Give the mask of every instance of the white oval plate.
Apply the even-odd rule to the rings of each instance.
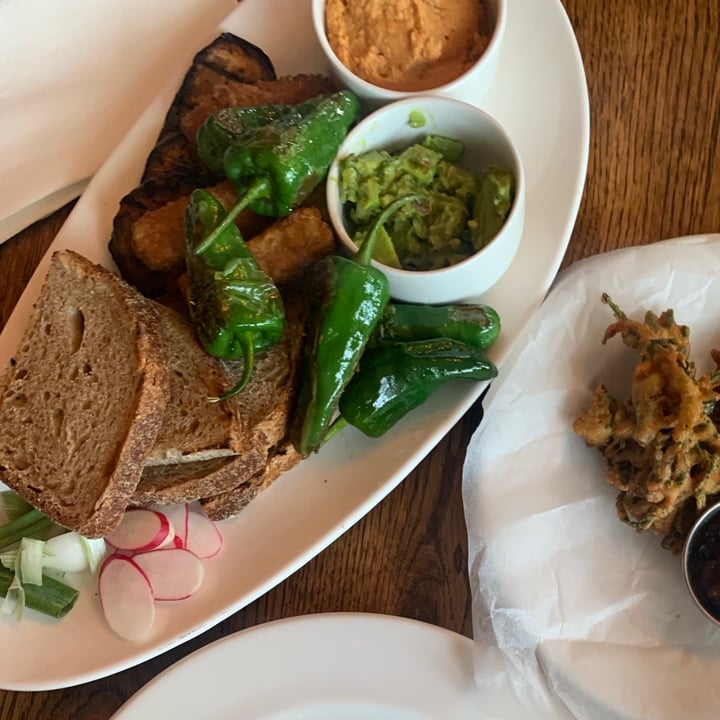
[[[453,426],[486,387],[486,383],[462,383],[444,388],[377,442],[352,431],[342,433],[319,453],[283,476],[249,506],[238,518],[224,523],[225,549],[208,563],[204,588],[189,600],[160,608],[155,634],[145,644],[133,645],[116,638],[103,622],[94,588],[88,581],[80,582],[81,596],[75,609],[59,624],[27,613],[21,625],[0,617],[0,643],[14,652],[0,654],[0,688],[23,690],[49,689],[77,684],[114,673],[155,656],[196,635],[255,600],[325,548],[395,488]],[[582,62],[569,20],[558,0],[515,0],[510,3],[506,40],[495,82],[482,106],[504,123],[519,148],[525,167],[528,188],[525,230],[518,253],[505,277],[482,299],[500,311],[504,330],[491,355],[500,366],[515,338],[544,297],[558,269],[571,234],[585,179],[589,138],[589,108]],[[135,184],[187,65],[178,71],[93,179],[54,242],[51,250],[70,247],[95,261],[112,266],[107,243],[118,202]],[[244,0],[223,25],[263,48],[274,62],[278,75],[325,70],[325,63],[313,33],[309,0]],[[4,365],[18,342],[50,260],[47,253],[0,337],[0,366]],[[194,46],[196,50],[213,38],[199,38]]]
[[[480,707],[487,709],[473,678],[472,640],[439,627],[403,618],[380,615],[339,613],[310,615],[276,621],[236,633],[200,649],[167,669],[142,688],[114,715],[112,720],[137,720],[150,717],[190,720],[201,718],[258,720],[262,719],[289,720],[476,720]],[[517,707],[507,694],[492,710],[508,720],[518,720]]]

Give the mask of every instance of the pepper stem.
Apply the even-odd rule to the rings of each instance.
[[[265,178],[258,178],[252,183],[243,196],[214,230],[195,248],[194,253],[196,255],[202,254],[210,248],[221,234],[231,225],[239,214],[252,202],[268,193],[270,188],[269,181]]]
[[[379,216],[372,227],[371,230],[354,259],[358,263],[364,265],[369,265],[372,259],[372,255],[377,237],[380,230],[393,214],[405,205],[410,203],[419,201],[423,199],[422,195],[416,194],[414,195],[408,195],[397,199],[385,208]]]
[[[243,358],[244,362],[243,373],[237,384],[229,390],[218,396],[207,398],[211,402],[219,402],[227,400],[233,397],[242,391],[248,383],[251,377],[254,363],[254,346],[251,332],[245,332],[239,338],[243,351]]]
[[[349,425],[349,423],[343,416],[339,416],[328,429],[323,437],[321,441],[321,446],[325,444],[336,435],[336,434]]]

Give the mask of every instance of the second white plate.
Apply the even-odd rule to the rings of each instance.
[[[476,720],[483,702],[473,678],[472,640],[438,627],[398,617],[364,614],[321,614],[292,618],[254,627],[211,644],[175,664],[144,687],[113,716],[113,720],[137,720],[154,717],[193,720],[198,718],[259,720],[271,718],[281,720]],[[519,720],[518,708],[509,696],[493,710],[506,720]]]

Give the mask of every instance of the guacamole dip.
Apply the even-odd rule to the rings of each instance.
[[[340,196],[354,241],[360,246],[383,210],[395,200],[408,195],[418,195],[420,200],[405,205],[391,216],[379,233],[373,257],[384,264],[410,270],[425,270],[442,268],[464,260],[485,246],[502,226],[512,206],[514,191],[514,178],[510,172],[491,166],[480,177],[459,166],[464,146],[457,140],[429,134],[418,144],[414,144],[397,153],[375,150],[343,158],[340,169]]]

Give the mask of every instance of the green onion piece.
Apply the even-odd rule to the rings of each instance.
[[[0,493],[0,499],[7,518],[11,521],[31,510],[32,506],[26,501],[14,492],[8,490]]]
[[[103,538],[87,538],[83,536],[79,536],[83,545],[87,559],[89,571],[94,575],[97,571],[107,551],[107,546]]]
[[[8,550],[0,554],[0,563],[4,567],[14,572],[16,566],[19,555],[19,550]]]
[[[29,537],[23,537],[20,544],[20,563],[21,577],[23,584],[42,585],[43,581],[44,541]]]
[[[4,595],[5,595],[0,611],[4,614],[12,614],[18,621],[21,620],[25,604],[25,594],[23,586],[20,580],[20,573],[18,568],[12,574],[10,583]]]
[[[57,619],[64,617],[73,607],[79,594],[78,590],[45,574],[42,585],[32,585],[20,586],[23,590],[25,599],[25,606],[32,609]],[[0,568],[0,595],[7,596],[14,579],[14,573],[4,568]]]
[[[39,511],[35,509],[31,509],[22,515],[0,526],[0,550],[10,546],[18,542],[24,537],[38,536],[43,537],[48,533],[54,531],[58,526]]]

